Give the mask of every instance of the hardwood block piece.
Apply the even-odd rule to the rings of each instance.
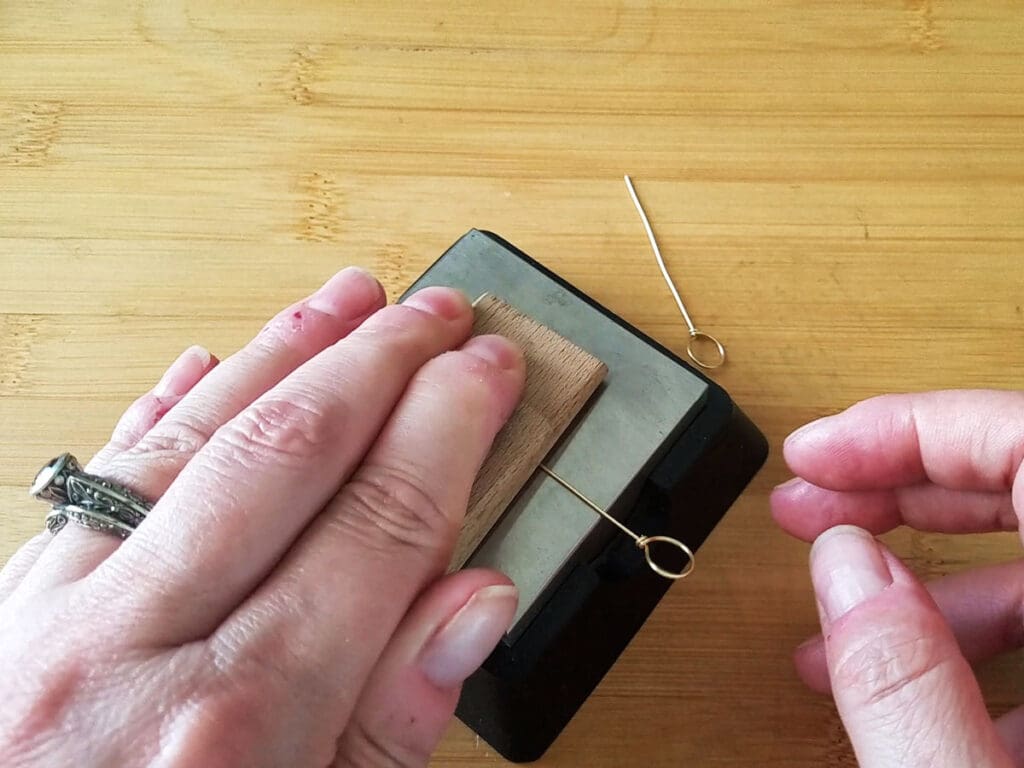
[[[527,372],[525,389],[519,405],[497,437],[475,480],[466,515],[450,567],[452,571],[462,567],[528,480],[607,375],[607,366],[591,354],[491,294],[484,294],[475,303],[474,335],[499,334],[516,342],[524,350]]]

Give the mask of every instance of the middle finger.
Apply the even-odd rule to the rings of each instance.
[[[925,483],[892,489],[851,491],[837,491],[819,487],[801,478],[795,478],[773,489],[770,499],[772,517],[786,532],[811,543],[825,531],[837,525],[856,525],[878,536],[904,524],[916,530],[951,533],[967,533],[1017,530],[1019,524],[1010,493],[947,489],[935,484]]]

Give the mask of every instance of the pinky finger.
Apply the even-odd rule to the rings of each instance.
[[[192,346],[184,351],[171,365],[155,387],[131,404],[118,422],[108,443],[90,462],[88,470],[96,473],[116,455],[133,447],[175,405],[208,373],[220,362],[201,346]]]
[[[87,465],[86,471],[102,475],[107,464],[120,453],[131,448],[177,404],[219,361],[201,346],[192,346],[184,351],[168,368],[156,386],[129,406],[117,424],[108,443]],[[15,586],[22,585],[22,591],[36,592],[54,585],[78,579],[89,572],[119,544],[115,538],[74,526],[67,526],[61,533],[57,549],[48,549],[46,542],[54,536],[44,532],[44,540],[32,560],[19,577]],[[55,568],[49,561],[55,558],[58,564]],[[37,560],[40,566],[32,570]]]
[[[42,553],[51,538],[49,532],[43,531],[22,545],[11,557],[0,571],[0,603],[7,599],[20,583]]]
[[[513,621],[518,601],[517,589],[498,573],[481,570],[464,570],[439,580],[419,598],[396,631],[367,684],[346,729],[338,741],[338,754],[332,768],[353,768],[374,765],[411,767],[425,766],[451,720],[463,681],[485,661]]]

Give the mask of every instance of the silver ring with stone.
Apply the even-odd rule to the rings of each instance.
[[[69,520],[87,528],[113,533],[125,539],[144,519],[153,506],[123,486],[101,477],[84,472],[79,463],[70,453],[63,453],[46,464],[37,474],[30,491],[31,496],[54,506],[46,519],[47,529],[54,534],[60,531]]]

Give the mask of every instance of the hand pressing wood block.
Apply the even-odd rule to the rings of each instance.
[[[499,433],[474,483],[467,512],[450,567],[452,571],[462,567],[541,463],[607,375],[607,366],[591,354],[492,295],[484,294],[474,303],[475,313],[473,335],[498,334],[510,339],[523,348],[526,364],[526,385],[521,401],[505,426]]]

